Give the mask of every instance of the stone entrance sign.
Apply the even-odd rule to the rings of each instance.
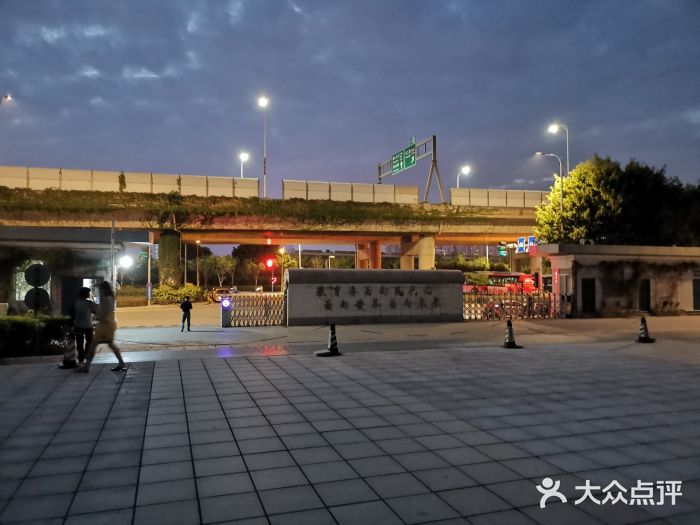
[[[287,322],[288,326],[301,325],[392,323],[427,322],[450,322],[463,320],[462,272],[450,270],[429,271],[425,270],[412,271],[396,270],[335,270],[289,269],[287,275]]]

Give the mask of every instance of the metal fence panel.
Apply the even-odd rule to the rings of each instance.
[[[497,294],[479,294],[469,293],[463,295],[463,316],[466,321],[479,320],[502,320],[520,318],[557,318],[562,316],[561,303],[557,295],[550,293],[520,294],[511,293]],[[286,321],[285,294],[281,293],[266,293],[264,294],[236,294],[232,296],[231,325],[236,327],[284,325]]]
[[[464,294],[463,313],[465,320],[479,320],[519,318],[551,318],[560,316],[560,302],[557,296],[551,293],[543,292],[544,293],[524,294],[507,293],[501,294],[476,294],[472,293]]]
[[[281,325],[285,323],[285,297],[283,293],[265,293],[263,294],[235,294],[231,296],[232,301],[231,320],[232,326],[240,327],[253,326],[264,326]]]

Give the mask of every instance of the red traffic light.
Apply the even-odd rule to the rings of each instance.
[[[272,268],[272,267],[274,263],[273,259],[269,258],[268,258],[265,263],[265,264],[267,267],[268,268]]]

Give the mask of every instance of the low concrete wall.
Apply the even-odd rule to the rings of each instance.
[[[352,200],[356,202],[374,202],[374,192],[373,185],[368,183],[352,183]]]
[[[306,181],[286,180],[282,180],[283,188],[283,199],[290,199],[294,198],[305,199],[307,198],[306,185]]]
[[[63,190],[96,191],[120,191],[119,177],[123,173],[126,187],[122,190],[126,193],[163,193],[178,192],[184,195],[238,197],[259,197],[259,180],[254,178],[236,179],[229,177],[212,177],[200,175],[185,175],[142,172],[129,172],[7,166],[0,166],[0,185],[12,188],[26,188],[34,190],[56,189]]]
[[[298,198],[309,200],[326,200],[377,203],[384,202],[406,204],[415,204],[419,202],[417,186],[401,186],[382,184],[349,183],[283,180],[283,199]]]
[[[234,196],[237,197],[242,198],[259,197],[259,179],[255,178],[238,178],[234,180]]]
[[[308,325],[437,322],[454,322],[463,320],[462,272],[457,271],[343,270],[288,269],[287,274],[287,322],[289,326]]]
[[[338,201],[352,201],[352,187],[351,183],[344,183],[330,182],[330,196],[331,200]]]
[[[259,196],[259,180],[255,178],[239,178],[141,172],[124,172],[126,186],[123,192],[156,193],[178,192],[184,195],[236,197],[245,198]],[[107,171],[11,166],[0,166],[0,186],[38,190],[50,189],[92,191],[120,191],[119,182],[120,171]],[[312,200],[326,200],[382,203],[415,204],[420,203],[418,186],[359,183],[348,183],[282,180],[283,199],[298,198]],[[462,188],[450,188],[450,200],[452,205],[485,207],[489,206],[533,208],[546,201],[548,193],[539,191]]]
[[[396,203],[405,204],[417,204],[419,201],[418,190],[418,186],[414,186],[394,185],[394,199]]]
[[[326,200],[330,199],[330,182],[317,182],[307,181],[307,198],[310,200]]]
[[[394,203],[394,185],[379,184],[375,184],[374,187],[374,202],[377,203],[383,202]]]
[[[530,190],[511,190],[489,189],[463,188],[450,188],[450,201],[452,205],[465,206],[472,206],[487,207],[491,206],[506,207],[518,207],[533,208],[539,206],[547,201],[548,193],[546,192]]]
[[[205,187],[203,188],[208,195],[213,196],[218,196],[231,197],[233,194],[234,182],[232,178],[218,177],[207,177]],[[183,180],[183,193],[186,189],[186,187]]]

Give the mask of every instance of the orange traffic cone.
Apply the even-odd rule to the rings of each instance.
[[[318,357],[324,357],[337,356],[342,355],[339,351],[337,342],[335,324],[331,324],[329,332],[329,341],[327,350],[315,352]]]
[[[505,335],[504,348],[517,349],[522,348],[522,346],[517,345],[515,341],[514,332],[512,325],[512,321],[508,320],[506,324],[506,330]]]
[[[639,343],[654,343],[655,339],[650,337],[648,329],[646,320],[644,316],[642,316],[640,322],[639,334],[637,341]]]

